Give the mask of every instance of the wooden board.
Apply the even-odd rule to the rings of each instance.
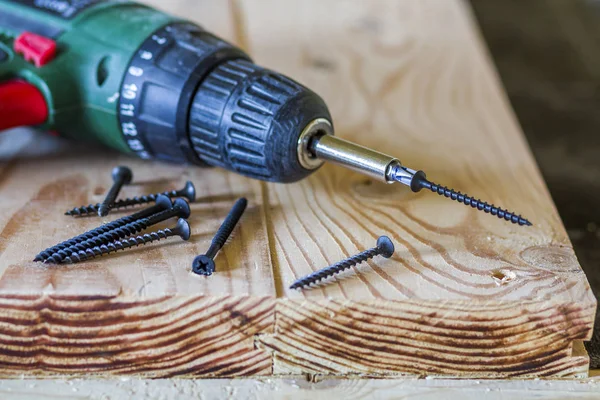
[[[195,400],[199,398],[218,399],[222,398],[241,399],[290,399],[323,400],[344,398],[348,400],[370,398],[381,400],[389,399],[450,400],[504,400],[508,399],[531,400],[597,399],[600,388],[600,381],[594,379],[584,380],[451,380],[427,379],[328,379],[312,383],[302,379],[206,379],[200,380],[162,379],[150,380],[122,378],[101,380],[97,379],[11,380],[0,380],[0,395],[3,400],[53,400],[57,399],[124,400],[135,398],[169,400]]]
[[[535,224],[529,228],[517,227],[429,193],[414,194],[396,185],[382,185],[339,167],[326,166],[308,180],[292,185],[264,184],[221,171],[146,163],[96,149],[68,146],[21,131],[0,135],[0,148],[17,148],[3,157],[0,172],[3,212],[0,216],[0,375],[62,375],[221,376],[300,374],[348,376],[449,376],[453,377],[584,376],[589,362],[580,342],[590,337],[596,303],[544,184],[506,100],[465,5],[457,0],[343,2],[254,0],[222,2],[154,1],[150,3],[191,19],[248,50],[259,63],[288,74],[320,93],[331,107],[337,135],[398,156],[408,167],[425,169],[431,179],[522,213]],[[166,242],[71,267],[43,268],[29,261],[35,252],[99,223],[93,218],[74,220],[60,215],[70,206],[98,201],[110,183],[109,170],[115,164],[130,164],[137,183],[123,191],[126,196],[177,187],[190,178],[199,190],[199,202],[193,206],[191,243]],[[311,291],[295,292],[286,288],[295,279],[372,245],[380,234],[388,234],[397,246],[393,259],[375,259]],[[247,196],[251,205],[238,231],[217,259],[219,272],[209,279],[190,273],[192,256],[205,251],[214,232],[236,197]]]

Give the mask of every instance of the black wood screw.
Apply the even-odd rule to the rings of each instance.
[[[215,270],[214,258],[218,252],[223,246],[231,234],[244,212],[247,206],[247,199],[243,198],[239,198],[236,202],[215,235],[206,254],[197,256],[193,261],[192,269],[196,274],[210,276]]]
[[[127,238],[80,251],[73,253],[69,256],[64,258],[63,263],[75,263],[80,262],[116,251],[147,244],[155,241],[159,241],[174,236],[179,236],[185,241],[189,240],[190,236],[190,227],[186,219],[180,218],[175,227],[159,230],[134,237]]]
[[[184,199],[178,198],[173,202],[173,206],[169,209],[160,212],[151,216],[134,221],[76,244],[57,251],[44,260],[45,263],[55,264],[60,263],[67,257],[74,253],[105,244],[131,236],[153,225],[173,217],[177,217],[187,219],[190,214],[190,210],[188,202]]]
[[[37,254],[33,261],[43,261],[58,251],[102,234],[140,219],[146,218],[150,216],[171,208],[172,206],[172,200],[165,196],[161,195],[156,198],[155,205],[139,211],[129,216],[123,217],[109,223],[105,224],[48,248]]]
[[[98,208],[98,214],[101,218],[107,216],[110,210],[113,206],[115,200],[123,185],[129,184],[131,181],[133,176],[132,172],[128,167],[122,166],[118,166],[113,169],[112,174],[113,184],[107,194],[104,200]]]
[[[196,192],[195,187],[191,181],[187,181],[184,187],[178,190],[173,190],[160,193],[151,194],[116,200],[111,209],[119,209],[142,204],[150,203],[156,200],[157,197],[162,194],[170,198],[180,197],[185,198],[190,202],[194,202],[196,198]],[[101,204],[99,203],[74,208],[66,212],[65,215],[74,216],[81,216],[91,214],[96,214]]]
[[[303,289],[310,285],[328,277],[339,273],[355,265],[379,255],[388,258],[392,256],[395,250],[392,241],[386,236],[380,236],[377,241],[377,246],[322,269],[295,281],[290,287],[290,289]]]

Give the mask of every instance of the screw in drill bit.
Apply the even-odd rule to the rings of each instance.
[[[149,227],[172,217],[188,218],[190,214],[190,210],[189,205],[186,200],[180,198],[173,201],[173,206],[169,209],[158,213],[147,218],[140,219],[124,225],[84,241],[60,250],[52,254],[44,260],[45,263],[54,264],[60,263],[71,254],[128,237],[137,233]]]
[[[445,197],[451,199],[498,217],[499,218],[523,226],[532,226],[531,222],[521,216],[507,210],[495,206],[443,186],[431,182],[426,179],[426,174],[422,171],[416,171],[397,164],[392,170],[391,175],[393,179],[410,187],[413,192],[418,192],[423,189],[428,189],[433,192]]]
[[[104,200],[98,208],[98,214],[101,218],[107,216],[110,210],[113,206],[115,200],[123,185],[129,184],[132,179],[132,171],[128,167],[122,166],[118,166],[113,169],[112,174],[113,184],[106,195]]]
[[[387,236],[382,236],[378,238],[376,247],[364,251],[356,255],[343,260],[297,280],[290,286],[290,289],[303,289],[316,282],[339,273],[351,267],[379,255],[389,259],[393,254],[395,250],[393,243]]]
[[[129,216],[123,217],[111,222],[98,227],[48,248],[37,254],[33,261],[43,261],[58,251],[97,236],[104,233],[137,220],[145,218],[171,208],[172,206],[172,201],[167,196],[159,195],[156,200],[156,204],[152,206],[137,212]]]
[[[428,181],[423,171],[416,171],[402,165],[398,159],[342,139],[327,133],[326,127],[318,130],[316,125],[305,133],[299,146],[304,161],[309,166],[318,166],[319,164],[310,164],[311,161],[330,161],[370,176],[386,183],[398,182],[410,187],[415,193],[425,188],[438,194],[519,225],[532,225],[528,220],[516,214],[453,190]],[[326,133],[322,133],[324,129]]]
[[[63,263],[76,263],[117,251],[148,244],[155,241],[159,241],[174,236],[179,236],[185,241],[189,240],[190,236],[190,227],[188,222],[184,219],[180,218],[175,227],[159,230],[134,237],[127,238],[80,251],[72,253],[61,261]]]
[[[244,198],[239,198],[236,202],[215,235],[206,254],[197,256],[193,261],[192,266],[192,271],[200,275],[210,276],[215,270],[215,266],[214,259],[219,250],[221,249],[231,234],[244,212],[247,206],[247,200]]]
[[[190,202],[194,202],[196,198],[196,193],[194,185],[191,181],[187,181],[183,189],[167,191],[162,193],[151,194],[129,198],[116,200],[111,209],[119,209],[131,206],[154,202],[159,195],[163,195],[172,198],[180,197],[185,198]],[[80,216],[97,213],[101,203],[98,203],[74,208],[66,212],[65,215],[74,216]]]

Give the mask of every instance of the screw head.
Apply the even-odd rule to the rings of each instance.
[[[182,239],[186,241],[189,240],[191,234],[190,229],[189,223],[184,219],[180,218],[177,223],[175,227],[172,231],[177,235],[179,235]]]
[[[117,181],[121,179],[124,184],[128,184],[131,183],[133,175],[132,170],[125,166],[117,166],[119,167],[115,167],[112,171],[112,177],[113,181]]]
[[[168,196],[160,194],[156,197],[155,204],[159,206],[162,210],[166,210],[171,208],[173,206],[173,202],[172,201]]]
[[[189,207],[189,203],[185,200],[182,198],[177,198],[173,203],[173,207],[179,209],[178,217],[184,218],[186,219],[190,217],[191,211]]]
[[[189,200],[190,202],[194,202],[196,199],[196,192],[194,184],[191,181],[187,181],[184,187],[183,192],[183,196]]]
[[[199,255],[193,260],[192,269],[193,272],[200,275],[210,276],[215,270],[215,265],[214,260],[209,257],[205,255]]]
[[[382,236],[378,238],[377,243],[377,247],[380,251],[382,256],[386,258],[390,258],[393,254],[395,250],[394,244],[392,242],[387,236]]]

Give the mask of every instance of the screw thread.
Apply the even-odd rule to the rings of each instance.
[[[136,220],[138,216],[134,215],[124,217],[98,227],[48,248],[37,254],[33,261],[43,261],[58,251],[85,241],[102,234],[132,222]]]
[[[235,227],[239,221],[245,210],[247,206],[247,200],[244,198],[239,198],[236,202],[223,222],[219,228],[212,241],[212,247],[216,247],[218,251],[225,243],[233,231]]]
[[[84,206],[76,207],[72,209],[65,212],[65,215],[72,216],[79,216],[97,213],[100,203],[95,203],[97,204],[90,204],[86,206]]]
[[[175,190],[159,193],[151,194],[116,200],[112,205],[112,209],[120,209],[132,206],[150,203],[155,201],[159,195],[164,195],[170,198],[179,197],[180,193]],[[97,213],[100,206],[100,202],[95,204],[90,204],[86,206],[76,207],[64,213],[65,215],[72,216],[80,216]]]
[[[117,240],[116,241],[86,249],[73,252],[62,260],[61,263],[75,263],[84,261],[93,258],[121,250],[124,250],[129,248],[147,244],[155,241],[159,241],[175,235],[175,234],[171,229],[167,228],[134,237]]]
[[[159,213],[171,206],[169,199],[159,198],[157,200],[157,204],[139,211],[131,215],[120,218],[116,220],[100,226],[91,230],[48,248],[37,254],[33,261],[44,261],[53,254],[60,250],[74,245],[127,224]]]
[[[304,288],[321,280],[339,273],[353,266],[372,258],[381,253],[381,250],[377,247],[363,251],[358,254],[331,265],[295,281],[289,288],[292,289]]]
[[[443,186],[427,181],[422,181],[421,186],[430,190],[435,193],[472,207],[498,217],[498,218],[506,220],[519,225],[532,225],[531,222],[521,216],[488,203],[461,193],[447,187]]]
[[[145,218],[119,227],[71,246],[58,250],[45,259],[45,263],[55,264],[60,263],[71,254],[82,251],[128,237],[145,229],[151,224],[149,218]]]

